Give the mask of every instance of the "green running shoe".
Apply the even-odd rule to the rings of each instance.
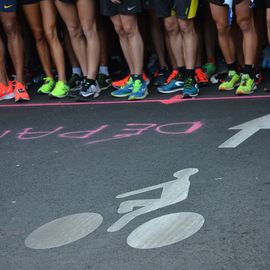
[[[39,94],[47,94],[52,93],[50,92],[54,89],[55,85],[55,82],[53,78],[49,77],[44,77],[46,78],[43,78],[44,83],[43,84],[37,91]]]
[[[240,85],[240,76],[234,70],[230,70],[227,77],[226,77],[224,82],[219,85],[219,89],[220,91],[224,91],[233,90],[235,87]]]
[[[215,74],[216,69],[216,65],[213,63],[205,63],[207,64],[203,65],[203,69],[204,69],[206,73],[208,78],[210,79],[212,76],[213,75]]]
[[[64,82],[62,81],[58,81],[55,86],[53,90],[50,94],[51,97],[62,98],[66,97],[67,96],[70,89],[68,85]]]
[[[129,96],[128,100],[140,100],[145,99],[148,94],[148,91],[146,81],[142,81],[138,79],[134,81],[132,91],[130,95]]]
[[[242,74],[241,78],[241,82],[239,86],[236,91],[236,95],[247,95],[252,94],[257,87],[255,83],[254,79],[250,78],[251,77],[247,74]]]

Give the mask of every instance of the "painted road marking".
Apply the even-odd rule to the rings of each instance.
[[[109,105],[130,104],[128,105],[134,104],[157,103],[168,105],[175,103],[189,102],[196,101],[217,101],[222,100],[220,101],[229,100],[235,100],[258,99],[269,99],[270,95],[262,95],[258,96],[244,96],[222,97],[211,97],[199,98],[199,97],[187,99],[182,99],[177,97],[173,97],[169,99],[150,99],[134,101],[104,101],[82,102],[55,102],[33,103],[10,104],[0,104],[0,108],[10,108],[31,107],[55,107],[76,106],[99,105]]]
[[[94,213],[79,213],[77,214],[71,215],[56,219],[40,227],[34,231],[26,238],[25,243],[26,246],[32,249],[48,249],[63,246],[76,241],[88,235],[97,229],[101,224],[103,220],[102,216],[98,214]]]
[[[186,239],[194,234],[200,230],[204,223],[204,217],[200,214],[189,212],[183,212],[179,213],[174,213],[162,216],[151,220],[143,224],[138,227],[128,236],[127,241],[128,245],[134,248],[139,249],[149,249],[158,248],[171,245],[177,243]]]
[[[170,245],[181,241],[195,234],[204,225],[204,218],[200,214],[187,212],[164,215],[151,220],[141,225],[130,234],[127,239],[127,243],[133,248],[146,249],[156,248]],[[120,199],[148,192],[157,189],[161,189],[161,196],[157,199],[150,199],[130,200],[122,202],[118,210],[118,214],[125,214],[118,221],[108,228],[107,232],[116,232],[120,230],[135,218],[142,215],[180,202],[186,199],[188,196],[190,184],[189,178],[199,171],[195,168],[187,168],[174,173],[175,180],[118,195],[116,198]],[[80,213],[63,217],[52,221],[42,226],[35,230],[26,238],[25,243],[26,246],[33,249],[47,249],[64,246],[85,237],[96,230],[102,224],[103,218],[99,213]]]
[[[262,129],[270,129],[270,114],[264,116],[244,123],[233,127],[229,128],[229,130],[242,130],[219,146],[219,148],[235,148],[237,147],[257,132]]]

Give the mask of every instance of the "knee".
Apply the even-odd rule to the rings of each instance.
[[[226,34],[230,31],[230,27],[228,23],[229,22],[223,21],[217,21],[216,24],[217,29],[218,33],[218,34],[222,35]]]
[[[86,24],[82,24],[82,29],[80,30],[79,31],[77,34],[80,35],[80,31],[83,32],[86,37],[91,37],[92,35],[97,33],[97,28],[95,23],[92,24],[91,22],[91,24],[89,23]]]
[[[237,19],[237,22],[242,32],[247,32],[251,30],[253,25],[252,20],[251,18],[239,18],[241,19]]]
[[[123,25],[119,23],[117,25],[115,22],[114,27],[114,28],[116,32],[119,36],[124,36],[125,35],[125,31]]]
[[[194,25],[192,20],[180,20],[179,24],[180,30],[182,34],[190,33],[190,32],[194,31]]]
[[[18,32],[18,27],[16,22],[11,21],[9,22],[5,22],[4,26],[4,30],[5,32],[8,37],[16,36],[17,35],[19,31]]]
[[[137,24],[124,24],[123,27],[124,31],[127,36],[134,36],[138,29]]]
[[[81,38],[83,36],[82,33],[82,28],[78,25],[71,25],[73,26],[69,26],[68,29],[69,34],[71,39]]]
[[[33,35],[36,42],[41,42],[45,40],[45,35],[42,29],[37,29],[33,30]]]
[[[165,30],[169,35],[173,35],[174,34],[179,33],[179,27],[177,21],[166,21],[165,19],[164,26]]]
[[[49,43],[50,42],[54,40],[57,39],[57,30],[52,28],[48,29],[46,29],[45,32],[45,36]]]

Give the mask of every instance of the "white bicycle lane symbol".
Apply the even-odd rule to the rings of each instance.
[[[191,236],[200,230],[204,223],[204,217],[198,213],[190,212],[179,212],[165,215],[152,219],[144,223],[131,232],[127,238],[127,244],[133,248],[142,249],[150,249],[162,247],[177,243]],[[124,214],[121,218],[106,230],[110,233],[119,231],[137,217],[145,214],[180,202],[186,199],[188,196],[190,185],[189,177],[199,172],[197,168],[187,168],[174,173],[175,180],[148,187],[115,196],[117,199],[121,199],[159,189],[162,189],[160,198],[156,199],[146,199],[128,200],[121,203],[118,209],[118,214]],[[100,227],[103,221],[103,217],[97,213],[79,213],[59,218],[43,225],[32,232],[25,240],[25,245],[32,249],[48,249],[63,246],[74,242],[85,237],[93,232]]]

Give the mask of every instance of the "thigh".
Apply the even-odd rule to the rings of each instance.
[[[30,27],[32,31],[36,31],[38,30],[42,31],[43,28],[42,23],[42,19],[40,7],[40,5],[37,1],[37,3],[28,4],[24,4],[23,6],[23,10],[28,22]]]
[[[57,13],[54,1],[48,0],[41,0],[40,3],[40,7],[42,15],[42,19],[45,32],[50,29],[55,28],[56,30],[57,22]]]
[[[228,7],[223,5],[219,5],[211,2],[210,5],[211,13],[213,18],[215,22],[223,25],[227,25],[229,24],[228,17]]]
[[[67,0],[64,1],[62,0],[56,0],[55,3],[57,9],[61,17],[66,25],[68,29],[78,27],[79,23],[79,20],[76,6],[74,2],[67,2]],[[69,1],[71,0],[68,0]]]
[[[177,15],[180,19],[192,19],[196,17],[196,15],[198,7],[198,1],[200,0],[174,0],[174,4]]]
[[[235,5],[235,11],[237,18],[237,20],[242,19],[248,20],[251,19],[252,13],[252,9],[250,7],[250,0],[241,0],[243,1],[239,1],[239,3]]]
[[[96,5],[95,0],[77,0],[77,6],[79,17],[81,24],[83,27],[84,29],[86,26],[91,27],[96,21]]]

